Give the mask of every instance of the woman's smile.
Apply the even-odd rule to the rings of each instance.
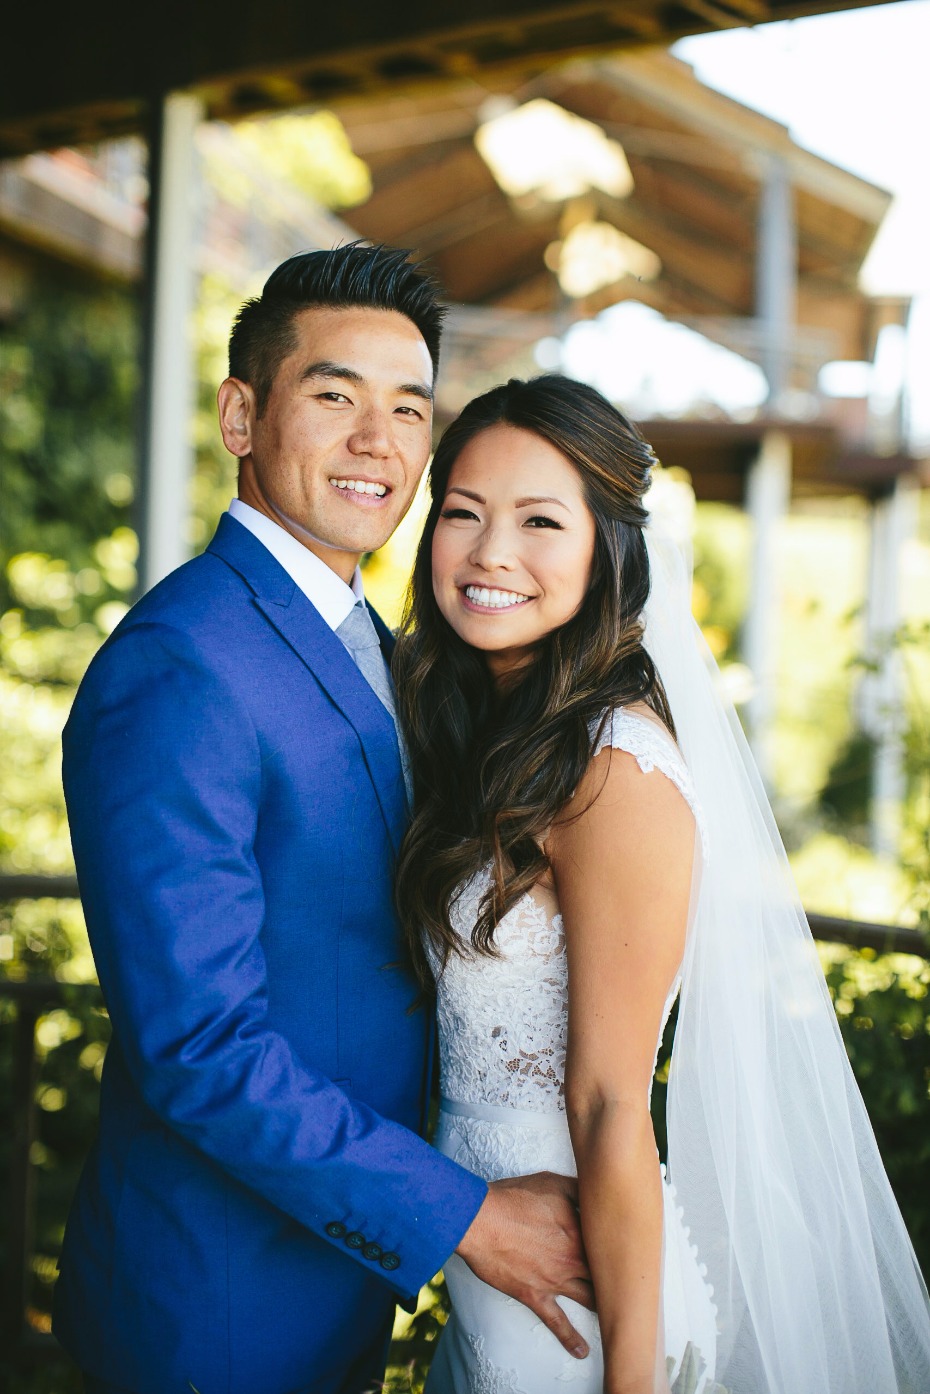
[[[532,597],[507,590],[492,588],[478,584],[468,584],[460,588],[464,603],[467,608],[478,613],[500,613],[527,604]]]
[[[525,666],[541,639],[570,620],[579,610],[589,587],[595,544],[595,524],[577,467],[554,445],[531,431],[501,423],[481,431],[463,447],[451,470],[432,543],[432,578],[438,608],[462,641],[483,652],[496,679]]]

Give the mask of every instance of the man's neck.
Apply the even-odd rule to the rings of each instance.
[[[350,584],[361,559],[361,553],[352,553],[329,547],[287,516],[277,510],[256,490],[240,482],[238,496],[240,501],[263,515],[293,538],[325,564],[346,584]]]

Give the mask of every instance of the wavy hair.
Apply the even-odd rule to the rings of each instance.
[[[555,374],[526,380],[513,379],[473,400],[443,434],[430,468],[431,505],[417,553],[393,667],[414,780],[415,811],[399,857],[395,896],[410,953],[422,984],[433,985],[424,935],[440,965],[463,947],[449,920],[455,898],[469,877],[490,863],[491,878],[471,934],[476,953],[495,954],[494,933],[500,920],[549,868],[544,839],[582,780],[604,717],[612,708],[643,701],[675,732],[662,684],[642,641],[642,614],[651,583],[643,527],[648,517],[642,502],[655,460],[654,452],[631,422],[592,387]],[[462,641],[444,618],[432,593],[431,545],[453,467],[462,449],[483,431],[503,423],[530,432],[556,446],[577,470],[596,525],[594,558],[588,592],[576,615],[541,639],[531,661],[503,691],[496,688],[483,655]]]

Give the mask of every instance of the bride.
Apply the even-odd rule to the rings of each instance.
[[[499,387],[472,402],[441,439],[431,470],[432,504],[415,566],[409,609],[394,663],[415,782],[416,810],[398,867],[398,902],[421,978],[437,995],[442,1099],[436,1146],[489,1181],[541,1170],[578,1174],[580,1216],[599,1317],[567,1298],[561,1303],[588,1345],[587,1357],[573,1360],[530,1310],[479,1280],[459,1255],[444,1270],[453,1307],[431,1367],[428,1394],[711,1394],[926,1394],[930,1387],[930,1309],[923,1281],[876,1148],[770,811],[735,718],[716,693],[713,663],[689,614],[690,579],[677,549],[656,535],[643,504],[655,457],[633,426],[592,388],[552,375]],[[668,1090],[668,1170],[660,1166],[648,1107],[657,1051],[675,997],[681,998]]]

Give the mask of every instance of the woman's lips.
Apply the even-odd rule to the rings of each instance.
[[[484,613],[507,613],[526,604],[533,598],[526,594],[496,587],[488,587],[473,585],[466,585],[460,589],[467,608]]]

